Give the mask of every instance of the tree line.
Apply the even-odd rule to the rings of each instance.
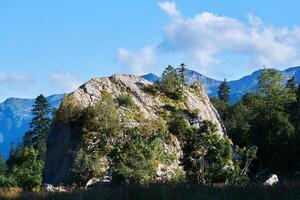
[[[263,69],[261,74],[258,78],[258,87],[256,92],[247,93],[234,105],[230,105],[230,88],[226,80],[219,86],[218,97],[212,98],[212,102],[219,112],[225,125],[229,136],[232,140],[234,144],[244,147],[257,146],[257,158],[250,167],[251,175],[253,179],[272,173],[276,173],[283,179],[290,179],[297,180],[300,168],[300,164],[298,157],[300,149],[300,85],[297,85],[295,76],[292,77],[285,83],[282,75],[280,71],[273,69]]]

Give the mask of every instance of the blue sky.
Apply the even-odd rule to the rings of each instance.
[[[0,3],[0,102],[9,97],[17,97],[30,98],[42,93],[46,95],[69,92],[91,78],[105,76],[117,73],[135,74],[139,75],[150,72],[160,74],[164,67],[169,64],[176,66],[183,62],[190,68],[216,79],[236,79],[264,66],[282,69],[286,67],[300,65],[300,21],[299,2],[295,0],[276,1],[268,0],[240,0],[211,0],[145,1],[137,0],[123,1],[111,0],[107,1],[93,0],[82,1],[78,0],[7,0]]]

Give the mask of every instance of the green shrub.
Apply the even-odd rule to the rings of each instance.
[[[190,183],[205,184],[219,183],[221,182],[226,183],[228,171],[232,168],[231,165],[232,152],[231,141],[226,137],[221,137],[217,132],[217,128],[212,122],[208,121],[204,121],[202,126],[198,129],[194,129],[188,134],[186,138],[186,142],[183,149],[184,155],[182,161],[182,163],[187,174],[187,177]]]
[[[174,113],[174,114],[171,119],[168,123],[168,128],[171,133],[175,135],[180,139],[183,139],[188,132],[189,132],[190,128],[189,122],[188,121],[184,115],[184,114],[181,113],[179,111],[178,113]]]
[[[159,87],[155,84],[150,84],[152,85],[148,85],[142,88],[142,89],[144,92],[152,95],[155,96],[157,95],[159,91]]]
[[[69,95],[65,96],[64,96],[63,100],[59,108],[55,113],[55,121],[66,123],[76,122],[78,120],[79,116],[83,109],[81,105],[77,102],[73,96]]]
[[[34,149],[32,147],[28,148],[26,147],[24,148],[20,148],[17,155],[13,158],[11,165],[11,173],[14,178],[16,181],[18,186],[21,187],[26,190],[31,190],[35,188],[40,187],[42,182],[42,171],[44,164],[42,161],[38,160],[38,152]]]
[[[115,164],[113,168],[113,180],[120,183],[133,184],[147,184],[155,181],[156,175],[156,171],[159,163],[164,163],[169,162],[172,156],[165,152],[162,138],[167,134],[163,132],[149,136],[142,134],[138,129],[134,129],[129,140],[119,147],[114,150],[111,155]]]
[[[16,187],[17,185],[17,183],[15,179],[9,176],[7,177],[3,175],[0,175],[0,188],[3,187]]]
[[[123,106],[128,107],[132,106],[134,102],[133,101],[131,96],[127,95],[121,95],[117,97],[117,101],[120,106]]]

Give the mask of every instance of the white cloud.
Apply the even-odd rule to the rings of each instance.
[[[141,75],[145,73],[151,72],[152,71],[154,67],[156,62],[155,55],[155,46],[150,45],[143,48],[137,52],[133,52],[127,49],[121,48],[120,47],[117,51],[117,61],[127,69],[131,73]]]
[[[23,73],[8,73],[0,72],[0,85],[1,89],[0,98],[0,102],[1,102],[5,99],[12,96],[12,95],[17,96],[16,94],[22,94],[28,92],[33,85],[34,85],[35,81],[30,75]],[[9,96],[7,95],[10,94]]]
[[[178,17],[180,16],[180,12],[176,9],[176,4],[174,2],[170,2],[166,1],[167,2],[159,2],[158,4],[160,8],[166,12],[169,16],[174,17]]]
[[[51,74],[50,75],[50,79],[53,84],[60,89],[65,90],[65,92],[70,92],[76,89],[81,85],[79,81],[74,78],[70,73],[65,73],[55,72]]]
[[[287,27],[276,27],[264,24],[262,20],[252,14],[247,15],[249,23],[245,23],[233,18],[225,16],[219,16],[209,12],[205,12],[198,14],[193,17],[177,17],[170,15],[166,8],[162,8],[172,19],[168,25],[164,28],[164,38],[161,45],[168,53],[179,53],[183,54],[184,60],[194,65],[199,66],[202,71],[206,71],[213,67],[221,69],[222,65],[230,66],[231,60],[235,59],[234,55],[246,57],[247,66],[253,66],[260,67],[264,65],[269,66],[287,66],[299,64],[300,52],[300,27],[289,28]],[[228,54],[233,55],[231,58],[221,59],[223,54]],[[175,13],[179,13],[179,11],[172,11]],[[176,4],[172,6],[176,9]]]
[[[264,66],[280,68],[299,65],[300,61],[300,26],[291,27],[276,27],[270,24],[266,24],[258,17],[252,14],[247,15],[248,21],[244,22],[231,17],[218,15],[208,12],[199,13],[192,17],[184,17],[176,8],[176,3],[167,1],[158,3],[158,6],[169,16],[171,20],[164,28],[164,33],[162,42],[157,45],[161,51],[159,53],[160,57],[154,57],[158,55],[157,49],[152,46],[148,46],[136,53],[122,48],[118,49],[118,59],[124,66],[129,68],[131,72],[149,72],[149,67],[156,63],[170,64],[162,62],[163,57],[171,56],[191,66],[195,66],[197,70],[210,76],[226,76],[230,78],[233,71],[251,71]],[[170,60],[176,60],[171,58]]]
[[[26,74],[18,73],[0,73],[0,83],[3,84],[15,85],[20,84],[27,83],[31,82],[29,78]]]

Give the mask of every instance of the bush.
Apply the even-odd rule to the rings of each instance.
[[[112,137],[116,137],[120,132],[120,124],[119,115],[114,101],[112,97],[109,93],[104,93],[101,100],[93,107],[88,107],[85,111],[83,115],[82,125],[83,139],[85,150],[89,149],[88,153],[96,152],[100,150],[101,151],[106,151],[110,143]],[[92,148],[88,148],[90,144],[94,144]]]
[[[131,96],[127,95],[121,95],[117,97],[117,101],[120,106],[123,106],[128,107],[132,106],[134,102],[133,101]]]
[[[14,178],[10,177],[5,177],[7,176],[0,175],[0,188],[6,187],[4,188],[12,187],[16,187],[17,185],[17,184]]]
[[[146,93],[150,94],[154,96],[158,94],[159,88],[156,84],[153,84],[146,86],[141,89]]]
[[[159,163],[168,163],[172,158],[172,156],[164,151],[164,147],[163,138],[166,134],[163,132],[159,133],[149,136],[143,135],[138,129],[134,129],[131,138],[124,144],[114,150],[111,155],[115,164],[113,168],[113,180],[119,183],[134,184],[147,184],[156,181],[156,171]]]
[[[66,123],[76,122],[78,120],[79,116],[83,109],[81,105],[77,102],[73,96],[69,95],[65,96],[64,96],[63,100],[59,108],[55,113],[55,121]]]
[[[18,186],[24,188],[22,189],[31,190],[41,186],[42,180],[42,171],[44,163],[42,161],[38,160],[38,152],[31,147],[32,148],[28,148],[27,147],[23,148],[20,148],[18,155],[17,154],[12,162],[12,168],[11,172],[16,181]]]
[[[168,128],[170,132],[178,137],[178,138],[183,139],[188,132],[189,132],[190,128],[189,122],[188,121],[184,115],[185,114],[179,113],[175,113],[172,117],[170,121],[168,123]]]
[[[227,175],[229,171],[232,167],[231,162],[232,153],[231,142],[227,137],[221,137],[217,132],[216,126],[212,122],[208,121],[204,121],[202,126],[198,129],[194,129],[187,135],[186,142],[183,149],[184,155],[182,161],[182,163],[187,174],[187,177],[190,183],[204,184],[221,183],[219,182],[227,183]]]
[[[105,175],[106,169],[104,165],[107,163],[103,163],[99,162],[101,156],[93,156],[88,154],[81,148],[76,154],[73,162],[71,171],[73,175],[72,177],[72,181],[78,185],[80,186],[84,186],[91,177],[91,174],[93,174],[93,177],[101,178]]]

